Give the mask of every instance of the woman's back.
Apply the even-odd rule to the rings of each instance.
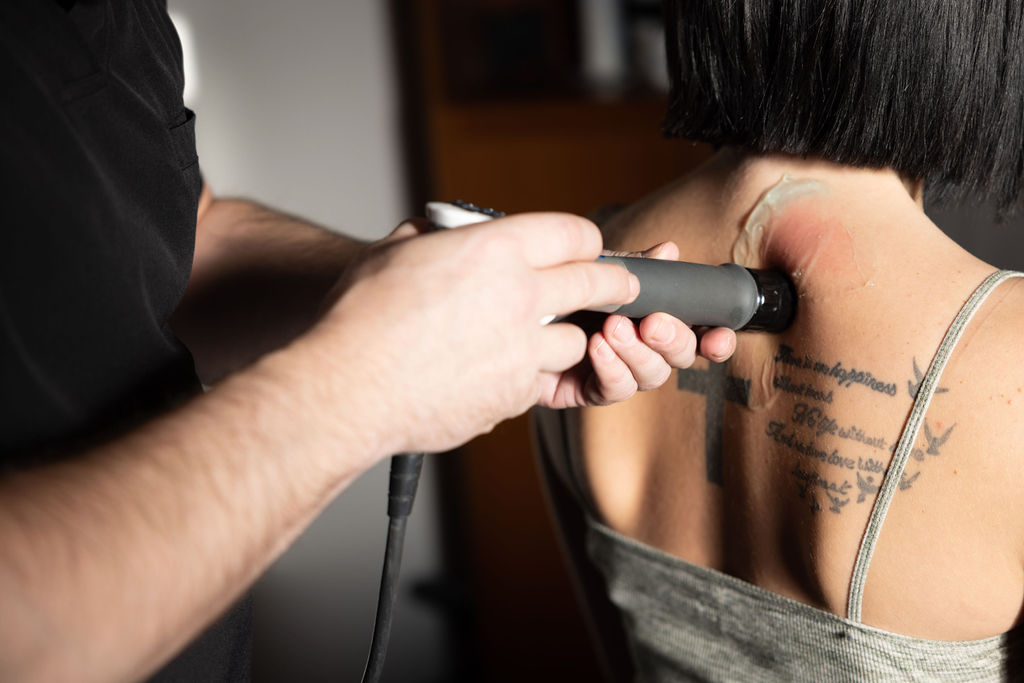
[[[826,612],[846,618],[853,569],[877,493],[923,377],[952,320],[973,291],[994,269],[961,250],[929,222],[897,175],[779,157],[742,157],[727,152],[693,175],[617,217],[606,229],[606,246],[625,250],[671,238],[680,245],[682,260],[780,268],[792,274],[801,299],[793,328],[780,335],[742,335],[736,353],[726,365],[699,362],[662,388],[613,407],[584,409],[570,419],[572,468],[591,516],[621,534],[692,564],[716,570]],[[1018,450],[1024,439],[1024,370],[1018,361],[1018,340],[1024,339],[1024,283],[1014,278],[1000,285],[980,307],[944,370],[874,549],[865,585],[862,620],[868,626],[912,637],[947,641],[977,640],[1009,631],[1020,620],[1024,589],[1024,457]]]

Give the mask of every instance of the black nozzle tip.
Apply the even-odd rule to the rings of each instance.
[[[797,293],[794,285],[785,273],[776,270],[756,269],[748,269],[757,285],[759,304],[753,316],[740,330],[745,331],[763,331],[771,333],[782,332],[791,325],[796,315],[797,305]]]

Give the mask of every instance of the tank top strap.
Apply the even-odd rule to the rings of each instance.
[[[922,422],[937,387],[939,379],[952,353],[969,322],[991,292],[1000,284],[1009,278],[1024,277],[1024,273],[1000,270],[987,277],[977,288],[966,302],[950,325],[920,385],[910,413],[878,492],[856,560],[849,590],[847,618],[860,623],[864,589],[872,556],[889,507],[902,479],[908,459],[921,428]]]

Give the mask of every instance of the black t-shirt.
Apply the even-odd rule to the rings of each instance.
[[[197,205],[201,184],[194,138],[194,116],[182,104],[183,76],[180,44],[162,3],[154,1],[81,0],[66,12],[55,0],[4,0],[0,5],[0,81],[4,97],[0,109],[0,195],[3,201],[0,265],[0,452],[6,465],[63,453],[125,429],[199,389],[191,358],[166,323],[185,289],[191,266]]]
[[[184,77],[180,43],[162,0],[1,0],[0,5],[0,243],[0,470],[40,465],[117,435],[201,390],[189,353],[169,328],[168,320],[181,298],[190,273],[201,182],[194,136],[194,115],[182,103]],[[245,680],[248,675],[248,604],[234,610],[158,677],[162,680]]]

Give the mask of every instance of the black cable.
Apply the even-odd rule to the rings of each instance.
[[[388,512],[389,520],[381,583],[373,634],[367,662],[362,679],[362,683],[376,683],[380,681],[391,629],[393,607],[395,602],[407,519],[412,510],[424,454],[403,454],[391,457],[388,502]]]

